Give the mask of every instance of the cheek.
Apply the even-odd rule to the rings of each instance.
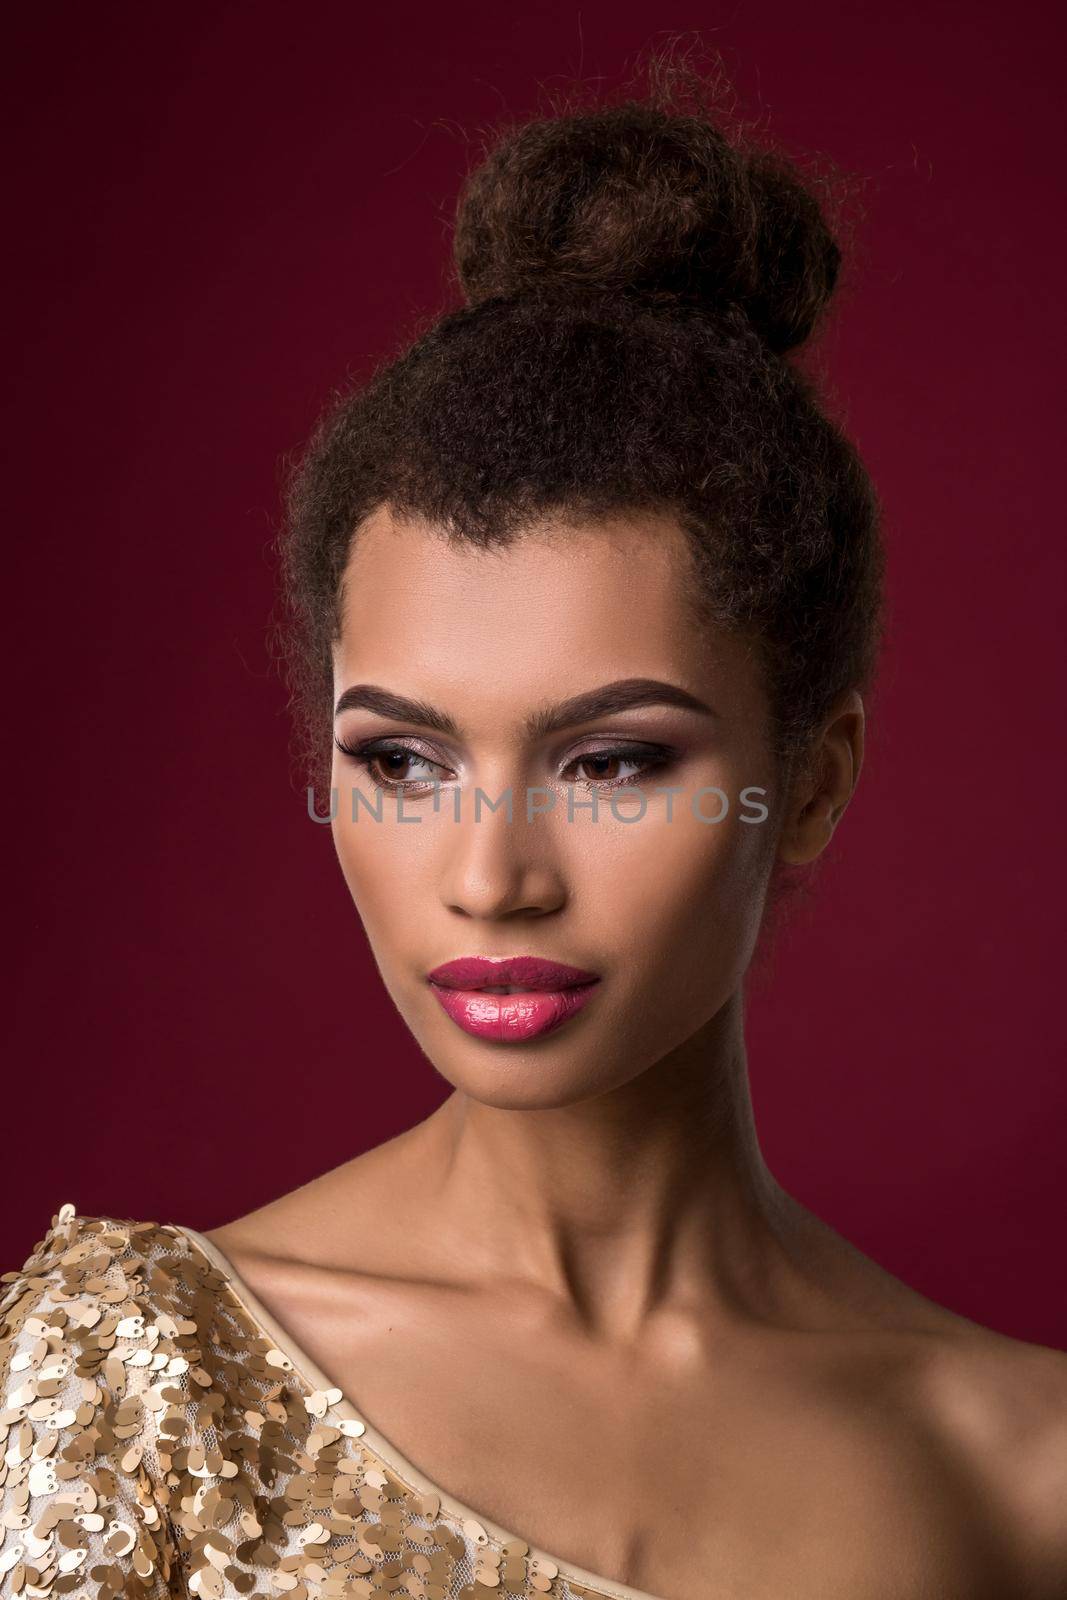
[[[574,866],[574,882],[581,901],[595,917],[595,930],[619,971],[631,971],[639,983],[654,984],[659,994],[669,990],[681,1000],[725,999],[745,971],[758,933],[766,888],[768,851],[765,831],[769,824],[742,822],[736,801],[721,823],[700,822],[680,796],[671,820],[649,817],[602,837],[603,848],[597,848],[596,831]],[[719,808],[713,796],[706,797],[706,815],[715,816]]]
[[[386,807],[381,822],[365,812],[353,823],[350,812],[346,814],[343,806],[332,827],[335,850],[349,892],[372,945],[379,939],[402,939],[412,926],[424,921],[435,884],[431,829],[425,824],[397,822]]]

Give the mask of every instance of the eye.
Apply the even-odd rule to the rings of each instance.
[[[670,752],[662,748],[646,745],[608,747],[573,757],[567,768],[588,769],[590,776],[569,781],[584,782],[587,787],[613,788],[636,782],[643,776],[666,765],[670,759]],[[623,772],[625,768],[637,768],[636,772]]]
[[[353,746],[335,736],[336,747],[365,770],[376,788],[390,792],[415,795],[445,781],[453,775],[451,769],[401,741],[380,739]],[[590,751],[572,758],[564,770],[564,781],[578,783],[588,788],[610,789],[636,783],[643,776],[668,764],[674,754],[666,748],[648,745],[618,745]],[[567,772],[578,768],[577,776],[567,778]]]
[[[368,774],[376,788],[392,792],[412,793],[441,782],[449,775],[449,769],[399,741],[375,740],[354,747],[335,736],[334,743],[339,750],[360,765]],[[413,775],[412,768],[422,769]]]

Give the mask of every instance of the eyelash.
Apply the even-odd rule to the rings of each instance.
[[[338,750],[359,764],[368,775],[376,788],[388,792],[406,792],[430,787],[432,780],[380,780],[373,770],[374,762],[382,756],[396,753],[421,761],[430,767],[442,765],[401,743],[388,740],[376,740],[353,747],[335,736],[334,743]],[[673,753],[664,748],[646,745],[617,745],[573,757],[568,766],[607,758],[621,762],[643,762],[643,771],[628,778],[613,780],[579,780],[579,786],[589,789],[610,790],[637,784],[643,776],[669,764]]]

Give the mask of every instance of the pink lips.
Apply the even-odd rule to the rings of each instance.
[[[599,975],[533,955],[495,959],[464,957],[438,966],[428,974],[430,986],[446,1013],[466,1032],[484,1039],[519,1042],[540,1036],[559,1027],[587,1003],[599,982]],[[517,992],[506,994],[485,993],[486,988],[512,986]]]

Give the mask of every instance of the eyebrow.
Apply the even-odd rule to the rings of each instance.
[[[719,715],[713,708],[680,686],[656,679],[632,678],[613,682],[574,696],[533,713],[526,719],[525,732],[529,739],[536,740],[570,726],[637,707],[652,705],[669,705],[712,717]],[[346,689],[337,701],[334,716],[355,708],[367,709],[386,719],[429,727],[452,738],[462,738],[461,729],[452,717],[429,703],[397,694],[375,685],[359,684]]]

